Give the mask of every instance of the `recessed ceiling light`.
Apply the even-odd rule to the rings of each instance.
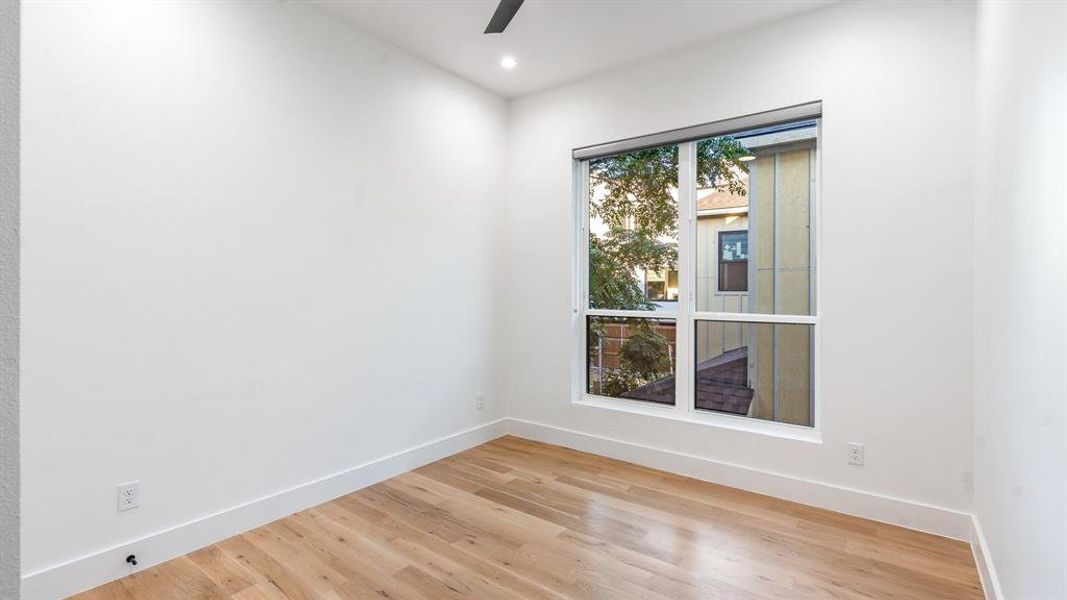
[[[517,61],[514,57],[510,56],[503,56],[500,62],[501,67],[508,69],[514,69],[517,65]]]

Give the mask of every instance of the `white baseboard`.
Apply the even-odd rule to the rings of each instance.
[[[1001,600],[1005,597],[1002,591],[986,539],[979,522],[977,516],[972,516],[973,536],[972,549],[975,561],[984,591],[986,600]]]
[[[972,515],[960,511],[786,475],[713,460],[703,457],[633,443],[520,419],[508,419],[508,431],[516,436],[563,446],[641,465],[804,504],[961,540],[972,542]]]
[[[506,419],[501,419],[419,445],[283,491],[276,493],[72,560],[23,575],[22,580],[22,600],[52,600],[66,597],[163,562],[302,510],[365,487],[504,435],[507,429]],[[135,568],[128,567],[124,561],[129,554],[137,554],[140,564]]]
[[[525,438],[550,443],[805,504],[971,542],[987,599],[1003,599],[978,521],[971,515],[959,511],[742,466],[524,420],[505,418],[434,440],[274,494],[22,576],[22,600],[50,600],[63,598],[187,553],[270,522],[510,433]],[[123,563],[128,554],[137,554],[140,562],[134,570]]]

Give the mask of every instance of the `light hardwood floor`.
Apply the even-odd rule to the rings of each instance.
[[[78,600],[185,600],[201,598],[244,600],[433,599],[585,599],[624,600],[856,598],[929,599],[983,597],[968,544],[703,482],[593,455],[507,436],[74,597]]]

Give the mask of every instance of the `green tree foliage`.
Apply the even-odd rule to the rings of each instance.
[[[678,179],[678,145],[668,145],[590,161],[590,217],[601,220],[609,229],[601,237],[590,233],[590,307],[629,310],[651,310],[654,306],[646,300],[634,275],[635,271],[677,268],[677,244],[669,239],[677,239],[678,207],[674,194]],[[745,163],[738,159],[750,153],[740,142],[728,136],[699,141],[697,145],[697,187],[716,186],[744,196],[746,188],[738,173],[746,171]]]
[[[655,307],[645,296],[634,273],[677,268],[677,240],[678,208],[674,193],[678,180],[678,145],[669,145],[626,153],[591,161],[589,167],[590,189],[590,217],[602,221],[607,227],[607,233],[589,236],[589,300],[591,308],[631,310],[651,310]],[[671,369],[666,340],[648,321],[636,321],[631,335],[621,348],[621,371],[603,375],[603,393],[616,396],[625,391],[661,377]],[[743,144],[728,135],[697,142],[697,187],[718,187],[740,196],[748,192],[739,174],[748,170],[740,158],[750,154]],[[599,344],[603,331],[598,321],[590,329],[590,344]]]
[[[630,336],[622,346],[620,352],[620,367],[644,380],[655,380],[660,374],[671,372],[672,368],[667,350],[668,346],[668,339],[657,331],[652,321],[647,319],[634,319],[628,324],[632,330]]]
[[[725,189],[736,195],[743,196],[747,194],[747,188],[738,173],[748,171],[746,163],[739,159],[751,155],[749,150],[739,141],[729,136],[724,136],[700,141],[697,145],[697,187],[716,187]]]
[[[590,306],[594,308],[608,308],[626,310],[653,310],[653,304],[648,301],[634,277],[635,270],[673,268],[677,259],[677,247],[672,243],[666,243],[644,232],[612,226],[604,237],[590,236],[589,250]]]

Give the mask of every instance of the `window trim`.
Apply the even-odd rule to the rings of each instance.
[[[777,109],[763,111],[742,116],[713,121],[693,126],[680,128],[572,149],[572,159],[581,161],[594,159],[663,145],[678,144],[721,135],[802,120],[822,118],[822,101],[818,100]]]
[[[589,395],[572,401],[573,406],[587,409],[611,411],[625,414],[636,415],[640,418],[651,418],[679,422],[691,423],[703,427],[711,427],[784,439],[819,444],[824,441],[821,429],[782,422],[769,421],[725,413],[701,410],[689,412],[681,412],[668,405],[624,398],[612,398],[601,396]]]
[[[663,418],[719,428],[816,443],[822,443],[822,384],[822,351],[821,307],[811,303],[813,315],[728,313],[695,311],[696,269],[690,266],[697,226],[695,164],[697,138],[685,136],[703,126],[673,130],[683,135],[681,140],[658,139],[657,143],[630,147],[612,146],[620,142],[575,149],[572,160],[572,213],[574,234],[572,320],[572,406],[619,411],[645,417]],[[642,311],[588,308],[589,160],[640,148],[673,143],[679,145],[678,228],[679,300],[666,310]],[[811,404],[812,426],[807,426],[697,409],[691,363],[694,355],[696,322],[701,320],[812,325]],[[591,316],[603,316],[674,319],[676,323],[676,342],[675,405],[665,405],[587,393],[587,319]],[[803,107],[804,115],[786,119],[778,118],[780,110],[746,116],[745,127],[735,127],[732,131],[762,127],[805,118],[816,121],[810,183],[811,265],[819,273],[821,249],[822,116],[821,101],[787,108],[782,111]],[[813,300],[821,296],[822,277],[816,276],[812,292]],[[594,154],[590,149],[603,149],[610,146],[612,150]],[[750,120],[766,114],[772,121]],[[709,124],[739,122],[735,118]],[[699,139],[731,132],[700,135]],[[624,141],[651,139],[651,135]],[[819,111],[811,115],[812,107]]]

